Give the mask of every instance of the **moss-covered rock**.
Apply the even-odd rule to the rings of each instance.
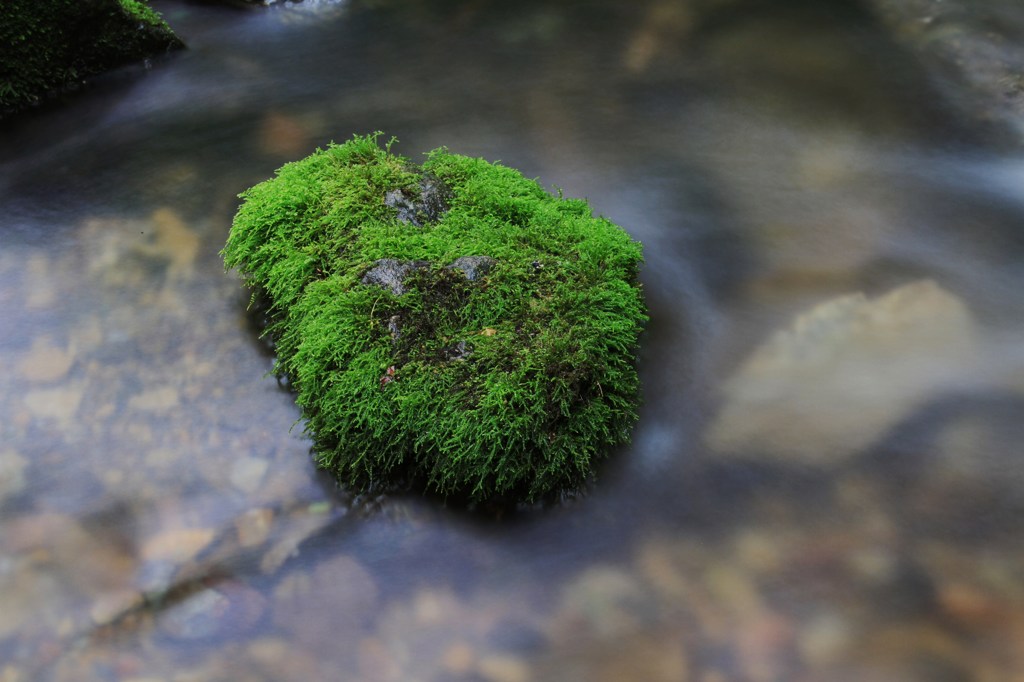
[[[609,447],[626,441],[635,419],[638,385],[634,352],[646,316],[637,276],[642,247],[609,220],[594,217],[585,201],[552,196],[513,169],[437,149],[419,167],[379,146],[376,135],[332,146],[280,169],[275,177],[246,191],[223,252],[226,267],[238,269],[267,313],[267,329],[277,351],[276,373],[294,386],[320,464],[334,471],[341,481],[362,490],[409,484],[437,493],[476,501],[495,498],[535,500],[582,485]]]
[[[184,46],[159,15],[139,0],[3,0],[0,4],[0,116],[26,107],[52,92],[79,83],[85,78],[128,63]]]

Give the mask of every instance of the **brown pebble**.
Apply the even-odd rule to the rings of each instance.
[[[302,649],[300,643],[293,640],[281,638],[259,638],[249,643],[245,651],[246,655],[258,664],[264,676],[259,679],[307,681],[325,679],[317,660],[311,653]]]
[[[247,548],[262,545],[268,538],[274,518],[274,510],[266,508],[255,508],[247,511],[236,521],[235,525],[240,547]]]
[[[160,623],[162,631],[176,639],[189,640],[199,640],[228,635],[235,636],[250,631],[262,616],[266,605],[266,600],[259,592],[237,581],[220,582],[216,587],[203,590],[174,605],[161,614]]]
[[[961,583],[943,586],[939,591],[938,600],[944,612],[959,624],[974,628],[988,628],[1006,620],[1007,613],[1005,607],[995,598],[973,586]]]
[[[745,679],[755,682],[768,682],[785,678],[785,662],[791,659],[794,646],[794,629],[790,621],[784,616],[766,611],[762,614],[745,619],[740,625],[736,638],[736,645]]]
[[[54,344],[50,338],[44,335],[34,339],[31,348],[18,364],[18,371],[25,380],[37,382],[50,382],[60,380],[67,375],[74,361],[74,353],[72,348],[63,349]]]
[[[175,407],[179,404],[179,395],[177,389],[167,386],[148,390],[131,397],[128,402],[128,408],[142,411],[163,412]]]
[[[5,665],[0,671],[0,682],[22,682],[27,679],[24,673],[18,668],[12,665]]]
[[[69,426],[78,411],[85,389],[80,385],[67,385],[56,388],[32,390],[26,393],[24,399],[24,403],[32,415],[41,419],[51,419]]]
[[[530,671],[525,662],[517,658],[499,655],[483,657],[479,662],[477,668],[481,676],[491,682],[527,682],[530,678]]]
[[[441,664],[445,671],[457,676],[467,676],[471,671],[476,658],[473,649],[465,641],[459,641],[450,645],[445,651],[442,657]]]
[[[148,539],[143,543],[141,558],[145,561],[168,561],[178,563],[182,563],[193,558],[209,545],[215,534],[214,529],[188,528],[166,530]]]
[[[101,626],[107,625],[113,622],[123,614],[142,604],[144,598],[142,594],[136,590],[130,589],[104,593],[97,598],[90,609],[90,616],[94,624]]]
[[[618,642],[602,655],[598,656],[595,668],[596,678],[601,682],[618,682],[626,680],[642,680],[646,682],[685,682],[690,679],[689,664],[684,646],[684,638],[672,633],[665,633],[655,636],[641,635]]]
[[[278,113],[269,113],[263,120],[260,130],[260,145],[265,153],[276,156],[292,158],[307,148],[309,139],[309,132],[296,118]]]
[[[388,648],[378,637],[367,637],[360,641],[358,653],[358,663],[361,679],[367,682],[399,682],[402,678],[402,672]]]

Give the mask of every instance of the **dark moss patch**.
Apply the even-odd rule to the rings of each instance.
[[[0,4],[0,116],[25,108],[51,93],[80,83],[86,78],[110,69],[183,46],[159,15],[139,0],[3,0]]]
[[[500,498],[534,500],[581,486],[610,447],[627,441],[635,419],[638,384],[634,354],[645,315],[637,274],[642,247],[607,219],[593,217],[585,201],[547,194],[538,183],[507,167],[435,149],[420,168],[379,145],[375,135],[332,146],[280,169],[275,177],[246,191],[223,253],[228,268],[237,268],[267,310],[267,333],[274,340],[277,356],[275,372],[294,387],[320,463],[357,490],[406,485],[475,501]]]

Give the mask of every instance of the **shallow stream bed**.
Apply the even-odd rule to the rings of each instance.
[[[983,75],[1011,71],[1024,38],[1024,18],[1013,2],[949,3],[976,9],[939,16],[924,34],[878,1],[646,0],[642,2],[317,2],[248,10],[172,0],[153,0],[191,49],[139,68],[124,70],[0,128],[0,681],[415,681],[915,682],[1024,680],[1024,150],[1011,81],[995,88]],[[314,467],[292,395],[265,374],[273,362],[246,312],[247,294],[218,258],[242,190],[317,147],[376,130],[401,139],[395,150],[412,158],[438,146],[504,163],[589,202],[645,245],[643,283],[651,315],[640,358],[644,404],[631,446],[614,453],[586,493],[549,508],[468,513],[416,495],[355,498]],[[975,49],[951,72],[941,47],[949,36]],[[976,54],[1006,69],[970,69]]]

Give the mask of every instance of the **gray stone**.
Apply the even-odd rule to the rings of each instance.
[[[464,360],[471,356],[473,351],[471,346],[469,346],[465,340],[462,340],[457,343],[450,346],[444,350],[444,354],[445,360],[450,361]]]
[[[489,257],[485,256],[465,256],[457,259],[446,268],[451,269],[455,269],[461,271],[469,281],[474,281],[486,275],[497,261]]]
[[[411,196],[402,190],[398,189],[387,192],[384,199],[384,204],[396,210],[398,221],[417,226],[437,222],[449,208],[449,203],[452,193],[448,186],[436,178],[425,176],[419,184],[419,196]]]
[[[417,217],[417,203],[413,200],[409,198],[400,190],[396,189],[389,192],[385,195],[384,204],[397,210],[397,217],[399,221],[419,226],[421,225]]]
[[[412,271],[429,267],[429,263],[425,261],[402,261],[395,259],[381,259],[376,261],[373,267],[365,273],[361,280],[363,284],[380,286],[389,290],[396,296],[400,296],[407,291],[404,285],[404,280]]]

